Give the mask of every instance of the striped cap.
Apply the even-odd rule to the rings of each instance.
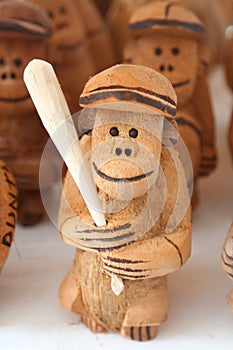
[[[52,33],[51,26],[51,21],[45,11],[36,5],[30,3],[25,1],[8,0],[10,1],[0,1],[0,36],[6,37],[10,36],[16,38],[23,37],[24,39],[29,38],[35,37],[40,38],[45,38],[50,37]]]
[[[94,76],[87,82],[81,95],[79,103],[81,107],[92,107],[96,105],[118,102],[126,102],[150,108],[157,112],[157,114],[163,115],[169,118],[173,119],[176,113],[176,109],[177,99],[176,94],[169,80],[154,70],[145,66],[137,65],[121,64],[123,65],[116,65],[101,72]]]
[[[161,31],[169,34],[192,37],[198,40],[202,40],[204,36],[205,32],[204,24],[201,21],[193,12],[188,9],[183,7],[179,4],[171,1],[156,1],[140,7],[134,12],[129,21],[129,28],[135,36],[140,34],[157,31]]]

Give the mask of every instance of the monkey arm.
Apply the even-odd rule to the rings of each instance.
[[[233,223],[229,232],[223,247],[222,254],[222,263],[224,270],[228,275],[229,277],[233,279]]]
[[[217,158],[215,146],[215,124],[210,95],[206,75],[204,69],[201,69],[199,73],[198,81],[193,97],[193,103],[195,107],[196,115],[197,119],[202,126],[203,130],[203,144],[202,159],[199,172],[200,176],[205,176],[211,173],[215,169],[217,162]]]
[[[191,229],[189,225],[183,224],[190,221],[190,212],[188,211],[182,222],[172,233],[168,234],[164,233],[144,241],[135,242],[127,246],[115,250],[111,250],[101,253],[102,258],[106,272],[109,274],[114,273],[123,278],[129,279],[146,278],[162,276],[177,270],[183,265],[190,256],[191,246]]]

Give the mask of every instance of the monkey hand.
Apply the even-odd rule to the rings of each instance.
[[[102,260],[104,265],[104,268],[108,275],[115,274],[124,279],[140,279],[156,277],[166,275],[180,268],[188,258],[190,254],[191,241],[190,240],[190,230],[189,229],[182,231],[178,231],[168,235],[169,236],[161,235],[157,236],[148,240],[135,242],[116,250],[108,250],[101,253]]]
[[[216,151],[213,147],[206,145],[203,146],[202,158],[199,170],[199,175],[202,176],[206,176],[213,172],[215,169],[217,165],[217,158]]]

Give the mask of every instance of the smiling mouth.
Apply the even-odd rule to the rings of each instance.
[[[186,80],[186,81],[178,83],[176,83],[172,84],[174,88],[178,88],[189,84],[190,82],[190,80]]]
[[[134,177],[126,178],[117,178],[111,177],[107,175],[99,170],[94,162],[92,164],[95,171],[98,175],[106,180],[113,182],[122,182],[120,183],[133,182],[138,181],[142,179],[144,179],[152,175],[154,172],[153,170],[145,174],[142,174]]]
[[[28,99],[30,99],[30,95],[26,95],[18,98],[1,98],[0,96],[0,101],[5,102],[11,102],[9,103],[16,102],[22,102]]]

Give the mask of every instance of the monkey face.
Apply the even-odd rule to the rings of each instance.
[[[129,44],[125,51],[125,60],[131,63],[138,64],[143,64],[152,68],[164,75],[170,80],[176,92],[179,104],[183,104],[187,102],[192,95],[194,91],[197,79],[199,66],[199,59],[198,44],[194,39],[188,38],[184,38],[177,36],[168,35],[160,33],[155,34],[139,37],[136,41]]]
[[[46,58],[47,54],[46,51],[46,47],[41,41],[37,40],[33,41],[13,40],[6,38],[5,40],[1,40],[0,47],[0,102],[4,103],[5,105],[19,102],[23,102],[30,99],[28,91],[23,81],[23,72],[28,62],[34,58]]]
[[[92,154],[91,161],[95,182],[97,186],[112,198],[125,201],[140,197],[145,194],[157,179],[159,167],[161,150],[162,147],[161,142],[157,137],[145,129],[129,124],[113,122],[109,122],[101,125],[94,128],[92,135]],[[156,123],[162,134],[163,122],[163,118]],[[153,116],[149,118],[157,118]]]
[[[77,44],[78,44],[80,37],[80,20],[77,16],[77,10],[75,5],[72,1],[58,0],[49,1],[47,0],[31,0],[36,4],[42,7],[48,14],[52,21],[53,37],[53,41],[60,49],[64,48],[71,48]]]

